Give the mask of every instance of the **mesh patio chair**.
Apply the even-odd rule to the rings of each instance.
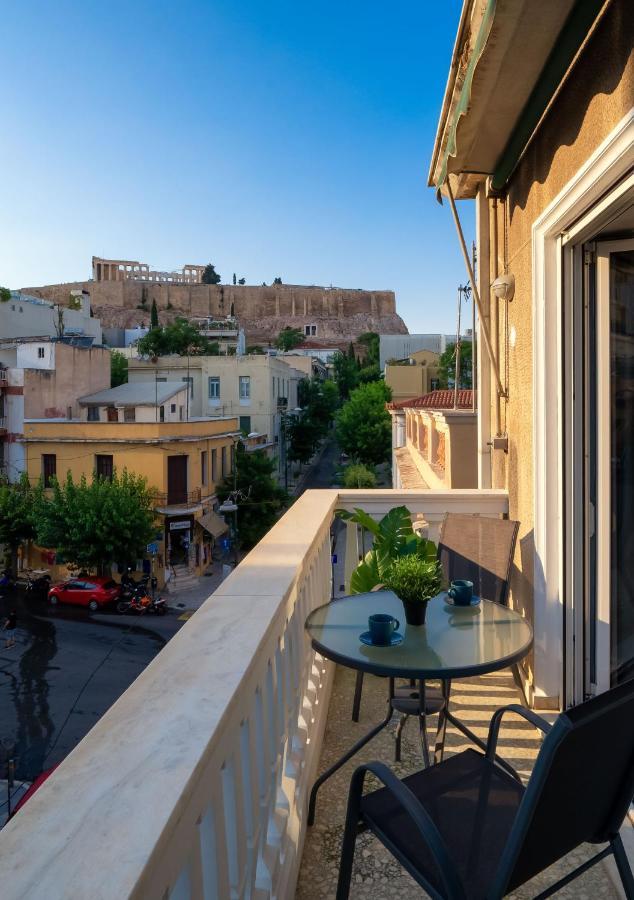
[[[400,781],[384,763],[372,763],[359,767],[352,776],[336,900],[348,899],[357,832],[371,830],[431,898],[442,900],[497,900],[520,886],[583,843],[608,845],[535,898],[544,900],[609,854],[613,854],[627,899],[634,900],[634,880],[619,833],[634,793],[634,682],[628,682],[560,715],[552,728],[538,716],[521,706],[508,706],[497,711],[491,720],[486,754],[470,749]],[[493,761],[502,717],[507,710],[518,713],[546,734],[527,787]],[[364,779],[370,771],[384,786],[363,796]]]
[[[503,604],[508,600],[509,576],[519,525],[517,521],[465,514],[447,513],[441,527],[438,549],[438,556],[446,583],[459,579],[471,580],[474,585],[474,593],[482,598]],[[427,687],[425,693],[425,714],[420,716],[419,692],[413,685],[396,688],[391,703],[393,709],[401,714],[395,735],[395,760],[400,762],[402,733],[409,716],[418,716],[423,758],[426,764],[430,763],[426,727],[426,716],[438,713],[440,717],[436,747],[436,756],[442,759],[446,721],[444,714],[448,703],[451,686],[448,681],[438,687]],[[363,682],[363,672],[357,672],[352,715],[352,720],[358,722]]]

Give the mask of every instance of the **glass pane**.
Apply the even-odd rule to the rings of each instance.
[[[611,600],[610,622],[611,632],[611,681],[614,686],[634,676],[634,568],[631,563],[634,558],[634,251],[621,251],[610,255],[610,364],[611,440]]]

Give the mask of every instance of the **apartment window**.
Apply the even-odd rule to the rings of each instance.
[[[232,444],[230,450],[230,470],[231,474],[234,470],[235,466],[235,454],[236,452],[235,445]]]
[[[112,480],[113,476],[113,455],[106,455],[100,454],[95,456],[95,470],[97,478]]]
[[[100,420],[100,411],[98,406],[89,406],[87,410],[87,420],[92,422]]]
[[[207,451],[201,451],[201,482],[203,486],[208,484],[208,455]]]
[[[194,394],[193,377],[189,376],[182,377],[182,381],[189,384],[190,399],[193,399]]]
[[[119,417],[118,410],[114,407],[107,407],[107,422],[119,422]]]
[[[38,359],[44,359],[45,354],[45,350],[44,347],[38,347]]]
[[[176,413],[176,404],[174,403],[173,402],[170,406],[170,410],[172,414]]]
[[[42,454],[42,471],[44,486],[46,488],[50,487],[52,479],[56,477],[56,454]]]
[[[211,400],[220,400],[220,378],[217,376],[210,376],[208,379],[208,398]]]
[[[166,383],[167,381],[167,377],[157,377],[156,380],[157,383]]]
[[[162,406],[160,407],[159,416],[160,422],[165,422],[165,408],[166,407]]]
[[[227,475],[227,461],[226,446],[221,447],[221,469],[223,477]]]
[[[183,405],[180,405],[179,408],[179,420],[182,421],[183,421],[184,417],[184,409]]]
[[[136,422],[136,411],[135,407],[124,407],[124,422]]]
[[[248,435],[251,431],[251,416],[239,416],[239,424],[240,430]]]
[[[212,448],[211,455],[211,475],[212,481],[215,485],[218,479],[217,462],[217,450]]]
[[[305,325],[305,336],[315,336],[317,332],[317,326],[313,324],[309,325]]]
[[[250,376],[239,376],[239,396],[240,400],[250,400]]]

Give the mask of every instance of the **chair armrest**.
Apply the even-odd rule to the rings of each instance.
[[[495,757],[499,732],[503,715],[507,712],[512,712],[522,717],[546,734],[549,732],[552,726],[543,718],[527,708],[517,704],[511,704],[497,710],[493,715],[490,722],[487,744],[486,757],[492,761]]]
[[[368,772],[372,773],[394,797],[407,813],[433,857],[449,900],[465,900],[466,892],[446,845],[434,822],[416,796],[392,771],[387,765],[376,761],[362,765],[355,770],[351,781],[350,794],[356,793],[360,802],[365,776]]]

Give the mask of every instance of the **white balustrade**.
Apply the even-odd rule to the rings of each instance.
[[[316,774],[328,708],[333,666],[312,650],[303,629],[307,614],[331,595],[330,525],[335,509],[362,507],[378,518],[394,505],[407,505],[414,514],[423,513],[435,531],[447,510],[497,515],[507,512],[506,494],[494,491],[322,491],[307,491],[166,646],[0,834],[0,894],[4,900],[27,897],[31,900],[111,900],[132,897],[144,900],[209,900],[289,898],[293,897],[305,831],[308,793]]]

